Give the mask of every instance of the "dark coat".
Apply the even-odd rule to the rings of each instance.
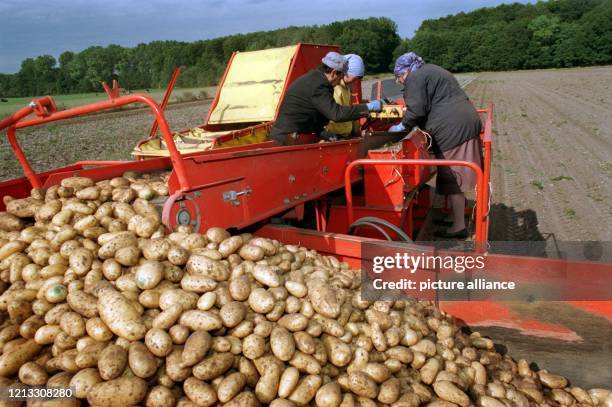
[[[436,153],[449,150],[473,138],[479,137],[481,129],[481,121],[476,110],[454,76],[449,72],[434,64],[425,64],[416,71],[409,74],[404,84],[404,97],[407,107],[402,123],[409,131],[413,126],[418,126],[432,135],[432,150]]]
[[[282,142],[289,133],[302,133],[319,134],[330,121],[340,122],[354,120],[368,115],[368,109],[366,104],[343,106],[336,103],[333,98],[333,88],[323,72],[315,69],[308,72],[295,80],[289,87],[282,102],[277,119],[272,128],[270,138],[278,140]]]

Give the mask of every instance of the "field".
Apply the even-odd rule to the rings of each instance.
[[[491,240],[612,240],[612,89],[612,66],[604,67],[556,70],[485,73],[458,76],[477,106],[483,106],[490,102],[495,102],[492,216]],[[86,159],[129,159],[134,144],[147,134],[152,122],[152,116],[147,111],[138,110],[52,124],[20,132],[19,138],[36,170],[44,170]],[[208,108],[208,101],[169,105],[167,116],[173,130],[188,128],[202,123]],[[21,176],[21,170],[4,137],[0,142],[0,181]],[[71,95],[71,103],[83,103],[89,100]]]
[[[59,109],[65,109],[76,106],[101,101],[107,99],[106,94],[102,91],[97,93],[88,93],[64,95],[52,95]],[[214,96],[216,89],[215,87],[207,87],[203,88],[190,88],[174,89],[169,103],[180,102],[186,100],[203,99]],[[0,118],[6,117],[22,107],[26,106],[33,98],[29,97],[24,97],[20,98],[7,98],[5,102],[0,103]],[[143,93],[148,95],[157,101],[161,102],[165,93],[166,89],[138,89],[131,93]]]
[[[476,105],[484,105],[489,102],[495,102],[492,181],[493,195],[491,240],[544,240],[553,241],[590,240],[611,241],[612,235],[612,67],[603,67],[480,74],[477,79],[468,85],[467,90]]]

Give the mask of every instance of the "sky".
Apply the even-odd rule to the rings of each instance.
[[[156,40],[168,40],[191,41],[213,38],[226,35],[304,25],[323,24],[348,19],[386,16],[395,21],[401,38],[411,37],[422,21],[460,12],[512,2],[533,3],[534,0],[343,0],[202,0],[198,1],[164,0],[50,0],[40,1],[0,0],[0,73],[13,73],[18,71],[22,60],[48,53],[56,58],[64,51],[78,52],[91,46],[115,44],[127,47]]]

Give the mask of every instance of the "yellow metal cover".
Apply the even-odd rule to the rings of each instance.
[[[237,53],[234,57],[223,86],[220,90],[218,102],[216,106],[209,117],[208,124],[265,122],[273,120],[286,79],[292,58],[295,53],[297,46],[290,46],[279,48],[248,52]]]

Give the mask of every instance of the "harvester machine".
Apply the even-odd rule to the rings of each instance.
[[[146,95],[134,94],[123,96],[109,92],[109,100],[59,111],[51,97],[37,99],[0,123],[26,177],[0,182],[0,196],[28,197],[32,188],[48,188],[69,177],[87,177],[96,181],[118,177],[129,171],[142,172],[170,171],[167,184],[168,196],[158,203],[164,224],[170,231],[182,224],[200,232],[216,225],[237,232],[245,231],[279,240],[286,244],[298,244],[338,258],[356,268],[367,269],[379,250],[418,256],[444,252],[432,240],[433,221],[445,211],[445,203],[437,200],[431,182],[439,166],[464,165],[477,174],[477,186],[465,211],[472,231],[468,242],[462,242],[462,252],[483,255],[487,263],[485,274],[521,282],[544,284],[548,275],[562,269],[568,282],[593,280],[595,287],[591,293],[564,297],[565,301],[539,303],[530,298],[506,300],[472,297],[469,292],[450,298],[435,292],[432,300],[467,326],[502,336],[515,354],[536,357],[548,367],[594,386],[609,384],[612,378],[608,364],[612,313],[609,287],[597,280],[610,273],[610,264],[585,261],[502,254],[490,250],[488,239],[490,216],[493,106],[479,109],[483,123],[482,141],[484,162],[482,168],[469,162],[432,159],[429,152],[430,138],[423,130],[400,134],[388,133],[388,128],[400,120],[404,106],[398,101],[359,123],[360,134],[352,138],[320,143],[311,135],[302,135],[293,146],[279,146],[266,139],[288,86],[299,76],[316,67],[326,53],[339,48],[332,46],[300,44],[294,46],[251,52],[235,52],[229,62],[203,125],[173,133],[159,104]],[[160,134],[145,138],[133,149],[134,161],[84,161],[42,173],[34,172],[16,138],[17,130],[132,104],[142,104],[152,112]],[[589,369],[577,369],[586,359],[594,369],[608,374],[589,376]],[[356,87],[354,97],[361,100],[361,91]]]

